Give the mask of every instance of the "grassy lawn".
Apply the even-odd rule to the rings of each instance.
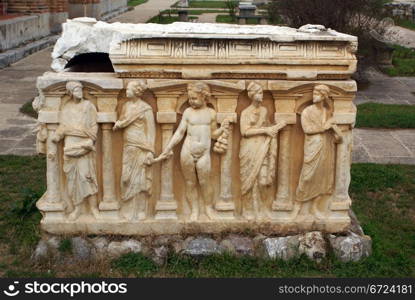
[[[33,109],[32,105],[32,101],[29,101],[27,102],[21,106],[19,110],[20,112],[29,116],[37,119],[38,115],[38,113]]]
[[[207,13],[222,13],[225,11],[221,10],[188,10],[188,15],[199,15]],[[161,12],[163,14],[178,14],[178,9],[168,9]]]
[[[234,20],[230,15],[217,15],[216,18],[216,22],[219,23],[235,23],[237,22],[235,18]]]
[[[237,23],[237,19],[236,18],[234,19],[229,15],[217,15],[216,20],[217,23],[228,23],[235,24]],[[268,20],[268,24],[273,25],[279,25],[283,24],[283,22],[281,18],[279,18],[275,20]],[[260,23],[259,19],[247,19],[247,23],[245,24],[252,25],[256,25],[260,24]]]
[[[356,127],[385,128],[415,128],[415,105],[404,105],[388,104],[374,103],[368,102],[370,103],[366,103],[358,105]]]
[[[395,22],[396,25],[407,28],[413,30],[415,30],[415,23],[410,20],[402,19],[396,19]]]
[[[40,214],[34,206],[35,201],[41,196],[45,189],[45,158],[35,157],[0,156],[0,277],[52,277],[117,277],[121,276],[184,277],[303,277],[307,276],[318,277],[415,277],[415,200],[415,166],[393,165],[353,164],[352,173],[351,195],[353,199],[353,208],[362,224],[364,231],[373,238],[373,256],[356,263],[341,263],[331,254],[319,264],[304,258],[288,262],[248,257],[237,258],[226,254],[198,259],[170,254],[166,265],[159,267],[147,258],[139,254],[128,254],[112,261],[107,260],[91,263],[83,263],[69,266],[61,261],[57,262],[46,262],[40,265],[31,265],[29,257],[39,238],[38,226],[40,219]],[[63,256],[70,248],[68,240],[64,239],[59,247]]]
[[[200,1],[190,0],[189,3],[189,7],[192,8],[227,8],[226,3],[226,1]],[[173,7],[177,7],[178,3],[177,3],[172,6]]]
[[[415,76],[415,50],[396,45],[394,45],[395,50],[393,53],[393,60],[392,62],[394,67],[386,69],[385,72],[390,76]]]
[[[150,23],[165,24],[170,24],[175,22],[179,22],[179,17],[177,16],[161,15],[157,15],[148,20],[146,23]],[[193,16],[189,16],[189,19],[198,19],[198,18]]]
[[[216,22],[219,23],[237,23],[237,19],[236,18],[234,19],[229,15],[218,15],[216,18]],[[247,19],[247,23],[245,23],[251,25],[255,25],[259,24],[259,20],[257,19]]]
[[[135,6],[140,5],[147,2],[149,0],[129,0],[127,4],[129,6]]]

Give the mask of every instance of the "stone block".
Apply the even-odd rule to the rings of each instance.
[[[327,254],[327,244],[322,232],[315,231],[313,232],[309,232],[299,236],[299,254],[305,254],[309,258],[318,262],[325,258]]]
[[[129,239],[121,242],[114,241],[109,243],[108,248],[108,254],[112,257],[118,257],[124,254],[131,253],[140,253],[142,250],[142,244],[138,241],[133,239]]]
[[[358,235],[354,232],[350,232],[345,236],[337,236],[331,235],[329,237],[329,241],[335,255],[340,261],[345,262],[355,262],[359,261],[364,258],[369,256],[372,252],[372,241],[370,237],[366,235]]]
[[[206,238],[201,237],[193,239],[187,244],[187,245],[183,252],[185,254],[193,256],[204,256],[208,255],[217,254],[221,252],[221,250],[217,242],[210,238]]]
[[[272,238],[267,238],[263,241],[263,245],[265,253],[264,253],[266,257],[273,259],[281,259],[286,261],[291,260],[299,256],[299,235],[282,237]]]

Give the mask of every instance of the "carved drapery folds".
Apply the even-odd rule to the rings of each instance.
[[[116,73],[46,73],[39,80],[39,151],[47,155],[47,191],[37,204],[43,215],[42,228],[51,233],[72,233],[141,235],[198,232],[213,233],[254,229],[281,234],[289,232],[314,229],[336,232],[347,230],[350,223],[348,213],[351,202],[349,194],[352,135],[356,112],[353,101],[357,84],[349,78],[355,68],[355,38],[344,35],[315,35],[290,31],[294,39],[275,40],[277,35],[269,39],[254,32],[241,34],[246,38],[205,37],[166,36],[131,39],[111,44],[110,57]],[[73,81],[82,92],[74,91]]]
[[[72,100],[65,89],[68,79],[43,90],[45,94],[45,105],[40,111],[39,121],[47,128],[46,148],[47,162],[47,192],[37,204],[45,216],[43,223],[63,222],[73,224],[85,221],[103,224],[110,222],[117,224],[172,222],[179,224],[203,222],[213,223],[227,221],[239,224],[249,221],[305,225],[304,214],[311,221],[326,224],[347,223],[347,213],[350,203],[348,188],[350,181],[350,158],[355,109],[352,100],[355,87],[354,83],[318,82],[245,81],[151,80],[122,80],[111,76],[112,88],[106,89],[88,81],[89,77],[82,80],[85,102],[96,111],[97,134],[92,144],[98,157],[94,159],[98,190],[96,194],[98,212],[94,212],[94,200],[72,216],[75,207],[68,188],[74,188],[77,183],[68,186],[68,174],[65,169],[65,143],[55,138],[65,125],[61,118],[62,114],[68,115],[64,108]],[[331,122],[332,148],[333,161],[322,167],[333,169],[317,175],[312,174],[313,167],[305,168],[314,161],[307,156],[317,152],[308,145],[308,135],[320,140],[316,127],[306,122],[319,122],[325,127],[322,120]],[[307,189],[322,185],[324,174],[331,174],[330,188],[323,193],[325,212],[315,217],[315,205],[304,213],[304,202],[299,195],[308,193]],[[313,91],[324,83],[330,100],[330,108],[307,118],[308,111],[315,106]],[[215,151],[214,145],[220,137],[224,137],[225,151]],[[304,172],[319,182],[304,186]],[[87,138],[90,129],[81,127],[77,129]],[[341,134],[342,143],[334,143],[335,134]]]

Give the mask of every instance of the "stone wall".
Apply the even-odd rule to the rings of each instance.
[[[7,14],[24,15],[24,16],[1,21],[0,22],[0,51],[4,51],[13,48],[17,47],[31,40],[36,40],[61,31],[61,24],[65,22],[68,16],[68,0],[7,0]]]
[[[14,48],[28,41],[38,39],[50,35],[51,31],[49,22],[50,22],[50,13],[43,13],[38,15],[24,16],[20,17],[2,21],[0,23],[0,51],[4,51],[8,49]]]
[[[128,0],[90,0],[86,1],[80,0],[69,0],[69,18],[84,17],[86,12],[86,16],[89,17],[95,18],[99,20],[107,19],[107,16],[117,12],[123,12],[127,10],[127,4]]]
[[[415,1],[410,1],[406,0],[408,1],[397,1],[390,3],[385,4],[385,6],[387,10],[389,15],[394,18],[401,19],[408,19],[414,22],[415,22]]]

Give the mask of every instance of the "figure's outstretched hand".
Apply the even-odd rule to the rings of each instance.
[[[265,134],[271,137],[275,137],[278,132],[279,131],[275,129],[273,125],[272,127],[266,127],[265,130]]]
[[[117,131],[116,130],[121,128],[121,126],[120,121],[116,121],[112,129],[113,131]]]
[[[56,134],[55,133],[52,137],[52,142],[54,143],[58,143],[60,139],[58,135]]]
[[[149,165],[153,164],[154,160],[154,154],[151,152],[149,152],[146,157],[144,161],[144,164],[148,166],[151,166]]]
[[[155,163],[163,160],[168,159],[173,155],[173,151],[171,150],[167,151],[165,151],[158,156],[157,158],[153,159],[152,163]]]
[[[225,129],[229,129],[229,125],[231,122],[232,121],[228,118],[226,118],[226,120],[225,118],[221,124],[221,127]]]
[[[276,123],[275,127],[276,127],[278,131],[285,127],[287,124],[287,122],[283,120],[284,121],[280,121]]]
[[[334,120],[331,118],[327,120],[323,127],[324,130],[328,130],[333,127],[334,123]]]

